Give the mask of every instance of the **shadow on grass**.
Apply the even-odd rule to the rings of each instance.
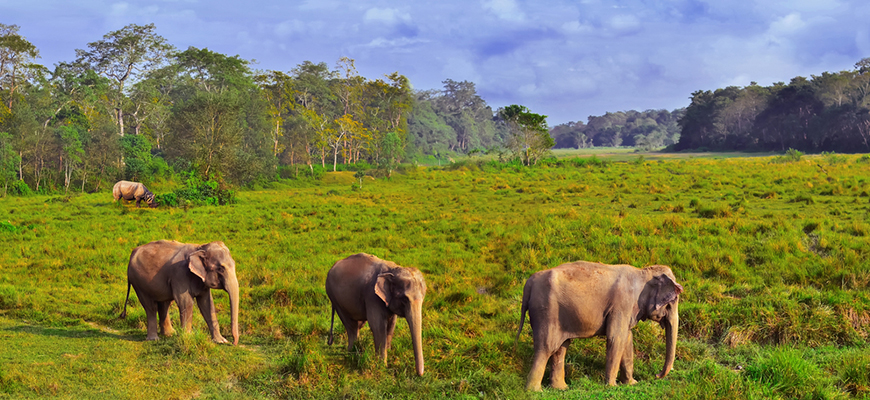
[[[31,334],[56,337],[77,339],[84,338],[88,339],[95,338],[108,338],[136,342],[144,341],[144,337],[137,337],[140,335],[125,335],[117,333],[106,332],[98,329],[77,327],[70,328],[66,327],[45,327],[21,324],[16,326],[2,328],[2,330],[9,332]]]

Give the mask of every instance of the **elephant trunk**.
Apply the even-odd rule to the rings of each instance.
[[[676,301],[670,305],[671,309],[667,317],[661,320],[661,325],[665,328],[666,342],[666,347],[665,362],[661,373],[656,376],[659,378],[664,378],[670,371],[672,369],[675,358],[679,322],[678,311],[678,301]]]
[[[410,308],[410,312],[406,319],[408,323],[411,336],[415,360],[416,373],[421,377],[424,373],[424,363],[422,347],[422,301],[416,301],[411,304]]]
[[[239,312],[239,285],[235,274],[228,274],[227,278],[225,282],[225,287],[230,301],[231,309],[231,325],[233,340],[233,345],[237,345],[239,338],[239,320],[238,316]]]

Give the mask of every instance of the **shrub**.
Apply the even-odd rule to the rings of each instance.
[[[189,202],[195,205],[224,205],[236,203],[236,198],[235,191],[231,190],[222,184],[213,180],[203,181],[192,175],[185,183],[184,187],[178,189],[174,192],[156,196],[158,197],[158,204],[164,205],[177,206]]]
[[[815,201],[811,195],[805,194],[800,194],[788,202],[793,203],[804,203],[808,205],[814,204],[816,202]]]
[[[830,398],[833,393],[828,379],[824,372],[814,364],[804,358],[798,350],[788,349],[776,349],[772,354],[759,358],[756,364],[746,367],[746,373],[748,378],[763,384],[780,393],[786,398],[795,399],[805,399]]]
[[[783,163],[796,162],[801,160],[799,159],[805,154],[793,148],[789,148],[783,156],[779,156],[775,157],[772,161],[774,163]]]
[[[21,196],[27,196],[32,194],[34,192],[30,188],[24,181],[20,180],[16,180],[9,184],[8,191],[8,195]]]

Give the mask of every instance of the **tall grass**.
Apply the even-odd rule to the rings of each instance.
[[[521,391],[533,348],[528,327],[513,350],[523,282],[533,272],[578,259],[614,263],[670,265],[686,290],[682,296],[680,338],[674,372],[665,381],[653,378],[663,362],[663,332],[653,324],[641,323],[635,330],[637,386],[608,389],[603,386],[604,340],[575,340],[568,352],[568,393],[545,392],[544,397],[652,398],[661,396],[711,398],[867,397],[870,313],[868,255],[870,173],[861,158],[849,156],[828,164],[823,156],[804,156],[790,163],[772,163],[770,158],[652,160],[633,156],[624,161],[590,158],[560,160],[533,167],[484,162],[437,168],[403,167],[388,180],[365,177],[361,189],[353,171],[323,173],[321,181],[289,180],[239,193],[231,205],[148,209],[114,205],[109,193],[61,197],[39,196],[0,199],[0,342],[0,395],[15,398],[63,397],[70,398],[303,398],[538,397]],[[133,296],[126,319],[118,320],[126,287],[126,265],[131,248],[160,238],[199,243],[223,239],[236,259],[241,291],[241,347],[212,345],[200,316],[194,317],[194,333],[144,343],[146,315]],[[337,323],[335,346],[326,346],[330,308],[323,286],[327,270],[337,259],[362,251],[422,270],[428,282],[423,329],[426,376],[416,377],[407,325],[400,319],[387,366],[377,361],[369,329],[364,327],[357,349],[347,353],[343,326]],[[225,333],[229,326],[227,295],[214,291],[220,323]]]

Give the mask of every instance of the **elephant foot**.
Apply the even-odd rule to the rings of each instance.
[[[216,335],[213,339],[214,342],[219,344],[228,343],[228,342],[224,337],[220,335]]]
[[[560,382],[553,382],[551,385],[552,388],[559,390],[565,390],[569,387],[568,386],[564,381]]]
[[[167,329],[163,329],[162,334],[167,337],[168,337],[172,336],[176,334],[176,331],[172,328],[171,327]]]
[[[622,383],[629,385],[633,385],[637,383],[636,379],[630,378]]]
[[[146,341],[154,341],[158,340],[158,335],[156,334],[152,334],[154,335],[147,335],[146,337]]]
[[[541,392],[542,390],[540,383],[536,384],[529,384],[526,386],[526,390],[529,391],[537,392]]]

